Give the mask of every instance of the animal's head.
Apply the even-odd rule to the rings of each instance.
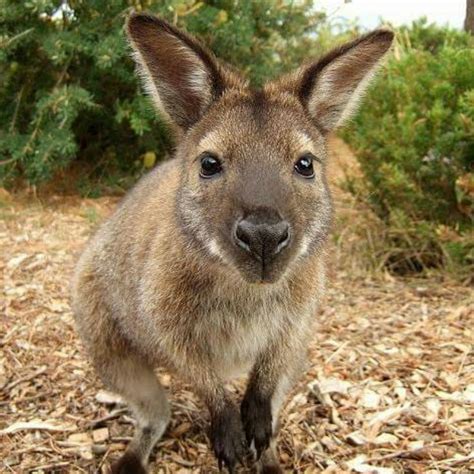
[[[291,264],[319,247],[328,234],[331,217],[331,201],[325,178],[327,134],[339,126],[350,116],[380,61],[392,43],[393,33],[386,30],[377,30],[341,47],[258,90],[251,89],[242,77],[218,63],[214,56],[191,37],[162,20],[149,15],[139,14],[129,17],[128,32],[139,69],[148,90],[160,112],[168,117],[182,131],[177,154],[182,163],[182,180],[177,204],[180,219],[189,235],[206,251],[237,270],[248,282],[275,282]]]

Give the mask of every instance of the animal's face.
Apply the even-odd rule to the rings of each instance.
[[[192,38],[159,19],[144,15],[135,15],[129,20],[128,31],[147,87],[160,111],[168,116],[181,130],[182,138],[176,151],[182,165],[182,180],[177,201],[177,210],[183,230],[209,255],[236,269],[247,282],[276,282],[292,264],[316,249],[327,236],[331,215],[331,204],[325,178],[326,136],[348,116],[378,62],[388,49],[393,37],[391,32],[380,30],[350,43],[289,75],[258,90],[251,89],[243,78],[224,68]]]
[[[304,114],[304,109],[295,101],[293,105],[261,92],[256,95],[232,94],[210,108],[205,117],[185,139],[178,151],[183,161],[183,179],[179,200],[180,211],[183,221],[194,236],[209,253],[239,270],[244,279],[250,282],[274,282],[281,276],[292,261],[305,255],[327,235],[331,212],[331,203],[324,176],[326,156],[324,137]]]

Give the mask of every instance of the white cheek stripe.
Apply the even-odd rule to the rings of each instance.
[[[300,248],[299,251],[299,257],[305,256],[308,252],[310,243],[311,241],[310,237],[306,236],[304,236],[301,242]]]
[[[208,241],[206,246],[209,251],[212,255],[216,256],[223,260],[224,260],[224,255],[215,239],[212,239]]]

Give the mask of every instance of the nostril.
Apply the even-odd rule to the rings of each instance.
[[[280,245],[286,241],[289,237],[289,232],[287,227],[281,236],[279,242],[278,240],[278,245]]]
[[[282,250],[289,244],[290,238],[290,233],[289,226],[290,225],[286,224],[284,230],[282,231],[276,247],[274,253],[276,254],[280,252]]]
[[[236,231],[236,235],[237,239],[244,243],[248,245],[250,244],[250,241],[248,235],[239,227],[237,227]]]
[[[238,246],[242,248],[247,251],[250,251],[251,240],[243,225],[239,223],[236,227],[234,234],[235,240]]]

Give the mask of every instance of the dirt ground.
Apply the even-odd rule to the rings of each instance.
[[[284,410],[279,441],[281,460],[288,472],[309,473],[474,473],[474,297],[472,289],[435,277],[428,279],[397,279],[383,273],[367,272],[358,257],[369,244],[355,229],[365,229],[371,217],[335,185],[338,215],[331,250],[331,276],[326,300],[316,317],[318,323],[310,353],[310,368],[290,396]],[[72,266],[89,235],[114,207],[117,199],[105,198],[94,200],[54,196],[42,201],[19,202],[5,193],[0,196],[0,266],[3,292],[0,301],[0,469],[1,473],[52,472],[106,472],[108,464],[120,454],[131,437],[133,422],[120,400],[102,388],[87,361],[74,330],[68,290]],[[151,473],[207,473],[218,472],[206,438],[207,413],[189,388],[166,373],[158,374],[169,389],[173,412],[172,423],[152,454]],[[355,167],[347,148],[338,143],[334,153],[334,182]],[[236,396],[242,393],[242,384],[233,385]]]

